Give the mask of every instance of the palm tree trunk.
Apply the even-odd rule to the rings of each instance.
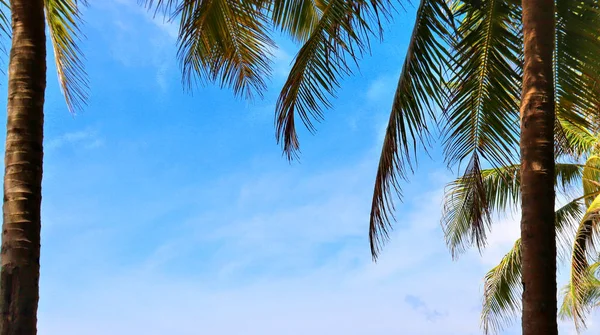
[[[521,223],[523,299],[522,324],[523,335],[558,335],[557,321],[556,250],[554,218],[555,193],[554,188],[554,158],[553,133],[555,116],[554,111],[553,56],[555,33],[554,0],[522,0],[523,14],[524,58],[523,88],[520,112],[521,118],[521,137],[520,141],[521,165],[522,218]]]
[[[0,335],[36,335],[37,310],[39,297],[40,221],[42,169],[43,150],[42,146],[43,132],[43,110],[46,81],[46,47],[44,9],[44,0],[11,0],[12,24],[12,45],[10,55],[8,79],[8,115],[5,160],[3,216],[0,284]]]

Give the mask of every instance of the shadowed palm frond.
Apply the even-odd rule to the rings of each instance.
[[[64,95],[68,109],[73,113],[82,109],[87,102],[89,91],[89,84],[83,61],[83,56],[81,51],[77,44],[81,37],[80,25],[82,21],[81,17],[80,6],[87,5],[87,2],[82,0],[45,0],[46,13],[46,17],[54,52],[54,56],[60,85]]]
[[[583,129],[587,129],[596,134],[598,129],[591,129],[590,117],[597,118],[597,111],[600,105],[600,84],[598,74],[600,70],[600,61],[597,56],[600,51],[600,42],[597,37],[600,33],[600,13],[596,0],[586,0],[574,2],[566,0],[556,0],[556,28],[555,71],[556,110],[557,118],[569,122],[573,125]]]
[[[589,127],[590,123],[587,118],[578,113],[573,113],[571,109],[567,106],[565,100],[561,99],[556,105],[555,144],[555,155],[556,159],[566,159],[577,160],[590,153],[598,144],[598,138],[592,134]]]
[[[271,74],[271,51],[274,44],[269,35],[270,24],[261,0],[230,1],[226,0],[144,0],[147,8],[160,12],[172,19],[178,18],[180,22],[178,42],[179,46],[178,55],[181,64],[184,84],[190,89],[197,82],[203,83],[207,81],[219,83],[221,87],[231,87],[236,95],[251,99],[255,94],[261,96],[266,88],[265,79]]]
[[[285,82],[276,104],[276,131],[278,142],[282,144],[284,153],[289,160],[295,158],[299,151],[299,144],[296,129],[296,116],[298,115],[304,124],[312,133],[315,129],[313,122],[322,118],[324,108],[330,108],[329,96],[334,96],[339,85],[341,77],[351,73],[351,64],[357,61],[363,53],[369,50],[370,44],[370,37],[380,35],[381,31],[372,29],[372,24],[387,16],[391,3],[386,0],[360,1],[330,0],[324,8],[319,21],[298,53],[296,57],[288,78]]]
[[[443,69],[448,67],[447,41],[451,35],[450,26],[452,20],[450,11],[445,2],[436,0],[422,0],[418,10],[415,24],[397,87],[384,139],[376,178],[371,210],[369,236],[372,255],[374,260],[388,237],[394,210],[393,199],[394,195],[402,196],[399,181],[407,178],[416,163],[416,151],[419,145],[427,146],[430,134],[429,129],[436,120],[436,109],[443,105],[446,99],[444,92]]]
[[[12,26],[11,28],[10,6],[8,0],[0,0],[0,51],[4,56],[8,56],[7,48],[4,43],[4,38],[10,38],[11,34]],[[3,69],[0,69],[0,72],[5,73]]]
[[[11,30],[10,7],[8,0],[0,0],[0,31],[4,36],[2,37],[9,37],[11,34]]]

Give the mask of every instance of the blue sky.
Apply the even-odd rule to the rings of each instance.
[[[67,112],[50,63],[46,109],[46,145],[43,213],[42,272],[39,330],[40,335],[210,334],[247,335],[362,334],[457,335],[479,334],[479,313],[483,274],[508,250],[519,233],[516,216],[499,220],[484,256],[472,252],[453,262],[444,244],[439,223],[443,187],[453,176],[441,161],[424,159],[411,183],[405,186],[406,201],[398,211],[399,223],[379,262],[373,265],[368,251],[367,228],[370,199],[379,149],[392,96],[412,25],[413,9],[399,15],[388,27],[385,44],[373,46],[373,55],[363,59],[361,71],[345,82],[315,137],[301,130],[302,162],[287,164],[274,140],[273,113],[275,99],[297,47],[284,40],[275,54],[274,73],[266,98],[249,103],[233,97],[232,92],[213,86],[200,87],[193,95],[182,92],[174,38],[176,28],[153,18],[131,0],[94,1],[85,12],[87,40],[82,44],[92,87],[88,109],[74,117]],[[600,323],[597,315],[588,333],[593,333]],[[564,324],[561,333],[571,334],[571,327]],[[519,334],[518,327],[504,333]]]

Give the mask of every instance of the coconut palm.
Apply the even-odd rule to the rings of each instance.
[[[574,318],[577,327],[581,328],[586,313],[598,297],[595,293],[600,289],[594,276],[597,267],[588,265],[588,259],[595,256],[590,244],[598,235],[593,217],[600,207],[600,168],[598,156],[599,140],[588,131],[575,128],[563,121],[563,128],[568,141],[556,145],[557,156],[564,162],[556,163],[555,184],[566,204],[559,208],[555,214],[555,227],[559,246],[561,251],[559,259],[565,260],[571,254],[571,281],[566,290],[561,314]],[[518,239],[511,250],[504,256],[500,263],[486,274],[484,284],[484,298],[482,314],[482,324],[485,334],[496,331],[512,321],[521,308],[522,248],[521,239]],[[468,178],[462,177],[448,185],[445,194],[443,224],[447,243],[453,254],[461,252],[475,237],[470,227],[471,213],[467,206],[470,202],[470,182]],[[520,189],[521,177],[519,163],[496,169],[486,169],[482,171],[483,187],[491,214],[517,210],[520,199]],[[583,187],[577,187],[580,181]],[[584,160],[583,165],[577,162]],[[575,232],[576,238],[572,238]]]
[[[47,26],[51,38],[58,75],[68,108],[74,112],[82,107],[87,97],[87,81],[81,59],[81,54],[76,44],[79,35],[80,13],[79,8],[84,2],[76,0],[9,0],[0,0],[0,27],[5,34],[12,35],[8,73],[8,87],[7,132],[5,158],[4,193],[0,287],[0,335],[36,334],[36,318],[39,295],[40,216],[43,145],[43,111],[46,82],[46,41],[45,30]]]
[[[600,97],[597,87],[598,64],[592,54],[600,50],[600,44],[596,38],[600,29],[595,2],[589,1],[548,1],[544,3],[526,0],[521,3],[510,1],[455,1],[449,8],[443,1],[423,0],[418,8],[415,26],[392,107],[377,174],[371,213],[370,240],[374,259],[387,238],[393,219],[393,194],[402,196],[399,181],[406,178],[415,166],[417,146],[430,146],[434,128],[441,127],[446,159],[451,167],[466,161],[465,177],[469,180],[471,225],[474,235],[473,244],[482,247],[485,243],[485,234],[489,221],[489,206],[483,186],[482,165],[501,167],[515,161],[519,144],[521,163],[522,240],[523,274],[523,334],[556,334],[556,252],[554,224],[554,140],[563,141],[562,120],[579,127],[589,127],[587,116],[594,113]],[[299,149],[293,114],[298,113],[305,124],[312,128],[311,118],[318,119],[328,104],[327,95],[334,94],[339,74],[332,62],[325,62],[318,52],[303,48],[299,53],[289,79],[284,86],[277,108],[278,134],[289,157]],[[316,55],[312,57],[303,56],[303,52]],[[320,80],[313,80],[312,73]]]

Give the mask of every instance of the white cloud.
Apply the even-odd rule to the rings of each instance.
[[[467,255],[457,262],[452,261],[445,247],[439,223],[443,181],[437,171],[415,186],[398,213],[399,222],[377,265],[370,261],[366,236],[368,210],[374,160],[370,158],[308,176],[292,169],[252,176],[241,174],[201,191],[220,197],[225,190],[233,190],[222,207],[200,213],[180,225],[169,221],[171,231],[179,231],[146,253],[142,261],[123,267],[120,254],[96,253],[100,250],[118,248],[119,239],[87,239],[70,250],[59,262],[78,266],[69,257],[85,262],[93,259],[97,269],[91,274],[77,273],[82,279],[74,283],[43,277],[39,332],[47,335],[112,334],[192,334],[203,333],[279,335],[322,334],[396,334],[429,335],[479,334],[479,314],[482,278],[489,266],[473,255]],[[491,246],[502,246],[513,238],[513,234],[497,228],[501,235],[491,238]],[[183,198],[195,197],[193,193],[180,192],[165,200],[176,203]],[[129,233],[139,238],[152,227],[141,225]],[[517,334],[515,328],[504,334]],[[147,205],[149,213],[155,207]]]
[[[369,84],[366,93],[367,98],[372,101],[384,101],[387,103],[391,103],[392,98],[396,88],[399,76],[399,72],[398,74],[385,74],[381,75]]]
[[[273,66],[274,74],[275,78],[280,79],[286,79],[288,76],[292,66],[293,56],[288,53],[287,51],[280,47],[271,48],[271,52],[273,56]]]
[[[82,130],[73,132],[69,132],[57,137],[50,139],[46,141],[45,148],[49,150],[54,150],[59,149],[67,145],[75,145],[87,149],[93,149],[102,146],[104,143],[102,139],[99,136],[97,131],[92,129]]]

